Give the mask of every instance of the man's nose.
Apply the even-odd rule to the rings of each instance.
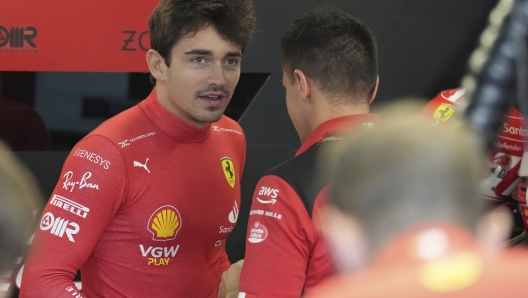
[[[225,86],[226,82],[225,74],[221,64],[214,64],[211,68],[211,70],[209,74],[208,81],[207,83],[210,85],[214,85],[220,87]]]

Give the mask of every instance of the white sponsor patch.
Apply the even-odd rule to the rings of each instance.
[[[105,169],[109,169],[110,165],[110,161],[106,160],[101,156],[95,153],[79,148],[77,148],[74,152],[73,156],[74,156],[86,159],[92,162],[101,166]]]
[[[235,228],[233,226],[229,227],[226,227],[220,226],[219,231],[219,233],[228,233],[233,232],[231,231]]]
[[[68,171],[63,175],[64,179],[63,186],[62,188],[71,192],[77,187],[78,187],[78,189],[88,188],[93,189],[99,189],[99,185],[88,181],[91,178],[92,174],[91,172],[87,172],[83,174],[83,175],[79,181],[71,181],[74,175],[73,171]]]
[[[54,194],[50,202],[50,204],[57,207],[68,211],[80,217],[85,218],[86,218],[88,213],[89,213],[90,209],[67,198]]]
[[[47,212],[42,218],[40,224],[40,229],[44,231],[51,229],[50,233],[57,236],[62,238],[65,233],[70,242],[75,242],[73,236],[79,232],[80,228],[78,224],[74,222],[71,222],[60,217],[55,218],[55,217],[51,212]]]
[[[268,196],[272,198],[277,198],[277,196],[279,192],[279,190],[272,188],[264,186],[263,185],[259,191],[259,195],[262,196]]]
[[[218,126],[214,126],[213,124],[212,129],[213,127],[213,131],[222,132],[229,132],[237,134],[242,135],[242,131],[241,133],[239,130],[228,128],[223,128]]]
[[[141,163],[137,161],[133,161],[133,166],[135,167],[139,167],[144,168],[149,174],[150,172],[150,171],[147,166],[147,165],[149,158],[146,158],[146,160],[144,164]]]
[[[271,217],[278,219],[282,219],[282,214],[280,214],[270,211],[266,211],[258,209],[256,210],[251,210],[250,212],[250,216],[253,215],[259,215]]]
[[[261,203],[262,204],[275,204],[277,200],[275,199],[265,200],[261,199],[258,197],[257,196],[257,201]]]
[[[229,214],[228,218],[231,223],[235,224],[237,221],[239,213],[239,209],[236,200],[234,203],[233,209]]]
[[[154,247],[152,246],[146,247],[140,244],[140,248],[142,256],[148,258],[147,265],[150,266],[168,266],[170,262],[171,258],[175,257],[179,249],[179,245],[166,247]]]
[[[258,222],[255,222],[251,228],[250,230],[250,234],[248,240],[251,243],[259,243],[265,240],[268,236],[268,231],[266,227]]]
[[[139,136],[137,136],[131,139],[127,139],[123,141],[119,142],[119,143],[121,146],[121,148],[127,147],[127,146],[131,145],[131,143],[138,141],[142,139],[150,137],[155,135],[155,132],[148,132],[150,133],[143,134]]]

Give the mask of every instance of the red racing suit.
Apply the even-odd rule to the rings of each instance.
[[[523,117],[517,109],[512,107],[507,115],[503,124],[497,136],[494,150],[489,158],[493,168],[501,171],[486,181],[483,181],[483,186],[481,190],[483,195],[494,198],[500,198],[510,196],[517,186],[520,181],[517,174],[520,166],[524,147],[526,144],[523,137],[528,135],[527,131],[522,129]],[[458,105],[465,100],[465,91],[461,88],[443,91],[436,97],[425,105],[421,111],[420,114],[431,118],[435,125],[450,125],[453,114],[457,113]]]
[[[490,171],[489,176],[481,182],[480,193],[486,197],[496,200],[510,202],[514,199],[519,202],[518,206],[522,217],[524,228],[528,230],[528,205],[526,199],[526,182],[520,184],[522,178],[519,173],[523,163],[523,156],[528,144],[528,130],[525,128],[527,124],[527,120],[515,107],[511,107],[497,135],[494,148],[488,160]],[[425,105],[420,114],[430,118],[434,125],[447,125],[456,124],[456,121],[451,121],[453,115],[457,113],[458,105],[465,100],[465,93],[462,88],[443,91],[436,97]],[[523,191],[517,193],[518,186]]]
[[[374,114],[363,114],[336,118],[323,123],[311,133],[293,158],[271,169],[260,179],[254,192],[248,225],[245,260],[241,275],[239,287],[239,297],[300,297],[304,290],[309,289],[334,273],[335,269],[315,220],[322,204],[326,201],[326,187],[329,182],[327,178],[318,179],[316,162],[318,153],[328,144],[340,140],[352,131],[366,127],[371,127],[379,120],[379,116]]]
[[[23,274],[20,297],[216,297],[222,272],[229,268],[224,241],[236,224],[240,202],[240,180],[245,159],[245,137],[239,125],[225,116],[219,121],[199,129],[174,116],[159,103],[154,90],[149,97],[137,105],[108,120],[76,144],[64,163],[59,182],[43,212]],[[80,267],[83,292],[78,291],[72,280]]]

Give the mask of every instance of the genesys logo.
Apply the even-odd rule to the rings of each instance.
[[[122,32],[124,35],[123,45],[121,49],[123,51],[132,51],[141,50],[147,52],[150,48],[150,39],[149,30],[145,31],[139,32],[135,30],[123,30]]]
[[[259,243],[265,240],[268,236],[268,231],[266,227],[258,222],[256,222],[251,226],[250,233],[248,240],[251,243]]]
[[[131,145],[131,143],[133,143],[142,139],[150,137],[155,135],[155,132],[148,132],[150,133],[143,134],[135,137],[131,139],[127,139],[123,141],[122,141],[118,143],[122,146],[120,147],[123,148]]]
[[[181,229],[182,225],[181,215],[178,210],[174,207],[170,205],[166,205],[159,208],[153,212],[150,218],[147,226],[147,230],[152,234],[152,239],[156,241],[164,241],[173,240],[177,237],[177,232]]]
[[[242,135],[242,132],[238,130],[229,128],[225,128],[212,125],[213,131],[220,132],[229,132],[237,134]]]
[[[70,222],[70,221],[60,217],[56,217],[50,212],[46,212],[43,216],[40,223],[40,229],[43,231],[51,230],[50,231],[51,234],[62,238],[65,234],[70,242],[75,242],[73,235],[77,234],[81,230],[78,224],[74,222]]]
[[[110,165],[111,164],[109,160],[106,160],[101,156],[96,153],[85,150],[81,148],[77,148],[74,152],[73,156],[83,158],[102,167],[106,170],[109,169]]]
[[[89,208],[75,202],[65,197],[54,194],[51,200],[50,199],[50,204],[57,207],[68,211],[80,217],[85,218],[86,218],[90,210]]]
[[[5,52],[19,52],[36,53],[37,47],[34,39],[37,37],[38,31],[36,27],[32,26],[15,26],[8,28],[0,24],[0,51]]]
[[[152,266],[165,266],[169,265],[169,262],[171,258],[175,257],[179,249],[179,245],[173,246],[163,247],[145,246],[140,244],[140,249],[142,256],[148,258],[147,265]]]
[[[62,188],[71,192],[76,188],[81,189],[87,188],[92,189],[99,189],[99,185],[88,181],[92,176],[92,172],[85,172],[81,178],[79,179],[81,180],[73,179],[74,175],[73,171],[67,171],[63,176],[64,179]]]

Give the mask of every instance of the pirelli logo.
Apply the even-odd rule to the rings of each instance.
[[[54,194],[50,202],[50,204],[57,207],[68,211],[80,217],[85,218],[86,218],[88,213],[89,213],[90,209],[65,197]]]

